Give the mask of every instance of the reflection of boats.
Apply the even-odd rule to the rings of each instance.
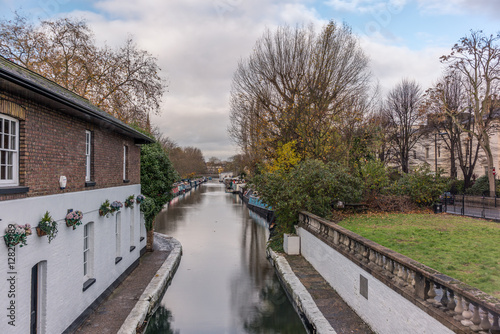
[[[264,203],[260,198],[256,192],[250,189],[240,195],[243,201],[247,204],[248,208],[267,220],[269,222],[274,221],[274,212],[271,206]]]
[[[175,197],[190,191],[190,190],[207,181],[205,177],[201,177],[203,178],[193,179],[185,179],[181,181],[177,182],[172,185],[172,191],[171,191],[174,197]]]

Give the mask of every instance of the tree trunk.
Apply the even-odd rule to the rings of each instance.
[[[147,231],[147,236],[146,251],[151,252],[153,252],[153,248],[154,234],[154,228],[150,229],[152,230]]]
[[[489,184],[489,195],[490,197],[494,197],[496,195],[496,191],[495,178],[493,174],[493,170],[494,164],[493,156],[491,150],[488,134],[484,131],[484,133],[481,139],[481,146],[483,149],[487,159],[487,166],[488,170],[487,172]]]

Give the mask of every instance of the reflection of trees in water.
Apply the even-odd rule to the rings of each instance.
[[[240,316],[243,322],[243,327],[247,333],[285,333],[289,334],[302,333],[307,333],[300,319],[291,305],[288,301],[285,293],[277,279],[267,280],[265,286],[260,290],[259,297],[259,302]]]
[[[179,196],[170,201],[158,215],[155,220],[155,231],[167,231],[170,233],[174,232],[177,228],[178,224],[183,222],[181,218],[186,214],[187,210],[192,208],[203,201],[203,193],[215,192],[219,192],[224,190],[223,186],[202,184],[195,189],[193,189],[189,192]]]
[[[250,276],[255,282],[256,286],[262,286],[264,279],[268,276],[268,272],[272,270],[266,258],[267,228],[264,220],[264,225],[255,223],[254,219],[250,218],[248,210],[243,210],[243,215],[242,220],[243,224],[241,242],[241,262],[248,270]]]
[[[247,272],[233,278],[231,284],[231,299],[233,307],[246,333],[306,333],[301,321],[287,297],[276,276],[272,267],[266,258],[267,230],[267,221],[244,208],[242,212],[242,220],[241,249],[240,259]]]
[[[152,316],[149,320],[147,329],[145,334],[179,334],[180,332],[179,330],[175,330],[171,328],[171,323],[173,319],[171,311],[161,306],[160,306]]]

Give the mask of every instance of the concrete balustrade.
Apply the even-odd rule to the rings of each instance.
[[[499,318],[500,312],[500,301],[493,297],[479,290],[441,273],[401,254],[395,252],[372,241],[362,237],[336,224],[306,212],[302,212],[299,216],[299,230],[303,229],[326,244],[387,286],[402,296],[446,327],[456,333],[468,333],[479,332],[495,334],[500,334]],[[307,249],[302,244],[303,253],[308,253]],[[353,308],[359,307],[356,303]]]

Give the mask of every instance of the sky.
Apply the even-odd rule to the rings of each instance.
[[[161,116],[152,116],[152,123],[180,146],[192,146],[201,149],[206,160],[212,157],[226,159],[240,152],[228,137],[230,91],[233,74],[239,62],[249,56],[255,43],[267,28],[272,29],[281,25],[313,24],[318,30],[330,20],[349,25],[360,40],[361,46],[370,59],[370,68],[375,82],[379,84],[383,94],[404,78],[416,80],[424,90],[432,86],[443,72],[439,57],[449,53],[453,45],[472,30],[482,30],[489,35],[500,32],[500,0],[244,0],[12,0],[0,0],[0,19],[10,19],[16,10],[33,18],[50,19],[66,16],[86,19],[99,43],[115,46],[123,44],[128,36],[132,36],[137,44],[157,58],[168,87],[163,99]]]

